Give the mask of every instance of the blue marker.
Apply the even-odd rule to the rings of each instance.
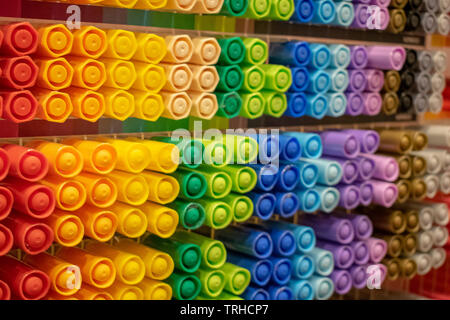
[[[322,142],[319,134],[314,133],[298,132],[283,132],[283,134],[294,136],[300,141],[302,152],[302,157],[311,158],[320,158],[322,154]]]
[[[319,193],[320,199],[320,210],[324,212],[329,213],[331,212],[338,206],[340,198],[340,194],[339,190],[333,187],[330,187],[318,185],[313,188]]]
[[[351,2],[343,1],[341,2],[336,2],[335,4],[335,8],[336,14],[334,19],[332,23],[334,25],[345,26],[349,26],[353,21],[355,16],[353,4]]]
[[[343,69],[326,69],[325,71],[329,76],[331,80],[330,83],[329,91],[332,92],[343,92],[346,90],[349,83],[349,76],[347,71]]]
[[[260,259],[264,259],[270,256],[273,251],[273,243],[269,233],[261,231],[240,226],[231,226],[223,230],[216,230],[216,239],[223,242],[228,249]]]
[[[276,194],[275,192],[276,200],[275,213],[279,214],[281,217],[286,218],[292,217],[298,210],[299,206],[299,200],[295,193],[291,192],[284,193],[278,192]]]
[[[305,279],[309,278],[314,272],[315,268],[314,258],[307,254],[302,254],[300,255],[295,255],[291,258],[292,268],[292,277],[296,278],[297,279]]]
[[[273,246],[273,255],[277,256],[286,257],[293,255],[296,250],[296,241],[295,236],[293,232],[289,230],[285,230],[277,228],[271,228],[263,224],[259,224],[247,223],[245,226],[255,230],[263,231],[269,234],[272,240]]]
[[[288,283],[291,278],[292,268],[292,264],[290,260],[286,258],[271,257],[268,259],[272,262],[273,266],[271,281],[273,283],[277,285],[283,285]]]
[[[325,0],[321,1],[315,1],[315,8],[313,16],[311,22],[319,24],[330,24],[335,18],[336,14],[336,10],[334,2],[329,0]]]
[[[272,220],[270,221],[266,221],[261,224],[265,226],[274,230],[277,229],[282,231],[289,230],[293,232],[295,239],[298,254],[299,253],[303,253],[311,251],[315,247],[316,241],[316,237],[313,229],[309,227],[282,221],[276,221]]]
[[[324,96],[326,96],[329,102],[329,105],[327,109],[326,115],[332,117],[340,117],[344,115],[346,110],[347,104],[347,99],[344,93],[328,93]]]
[[[309,93],[314,94],[319,93],[323,93],[327,92],[330,88],[331,82],[330,76],[323,70],[318,69],[320,70],[315,70],[310,73],[310,79],[308,87],[306,91]]]
[[[297,190],[295,191],[298,198],[299,198],[300,204],[299,208],[300,210],[308,213],[312,213],[318,210],[321,204],[321,201],[319,193],[316,190],[312,189],[306,189],[302,190]]]
[[[330,251],[315,247],[313,250],[308,253],[314,260],[315,268],[314,272],[318,275],[325,276],[327,276],[331,274],[331,273],[334,269],[334,259],[333,255]]]
[[[332,295],[334,291],[334,286],[333,282],[330,278],[319,276],[313,275],[309,280],[313,288],[315,295],[315,299],[318,300],[325,300],[329,299]]]
[[[318,69],[325,69],[329,66],[331,59],[331,53],[327,45],[323,44],[319,44],[315,43],[316,44],[310,44],[311,53],[312,57],[311,60],[311,64],[307,67]],[[322,1],[318,1],[317,3],[321,2]]]
[[[280,166],[278,176],[279,174],[279,178],[275,187],[278,190],[286,192],[288,191],[292,191],[297,185],[299,179],[300,173],[298,167],[293,164],[285,164]]]
[[[321,119],[326,115],[329,103],[327,98],[325,95],[321,94],[317,94],[315,95],[306,95],[306,98],[308,102],[305,114],[313,118],[317,119]]]
[[[310,63],[311,59],[311,51],[308,42],[300,41],[291,41],[289,42],[271,43],[269,51],[269,62],[272,64],[278,64],[290,66],[294,66],[301,67],[306,66]]]
[[[246,136],[248,136],[256,140],[257,139],[259,152],[258,153],[258,162],[264,164],[272,162],[279,157],[280,148],[279,145],[279,139],[277,135],[269,134],[250,134]]]
[[[273,266],[271,261],[266,259],[257,259],[251,258],[246,256],[232,251],[227,251],[227,261],[233,264],[237,265],[246,269],[250,271],[251,275],[251,283],[252,283],[258,286],[264,286],[268,284],[270,280],[272,274]]]
[[[276,286],[270,285],[265,288],[269,294],[270,296],[270,300],[293,300],[294,296],[292,291],[289,287],[285,286]]]
[[[302,92],[298,92],[294,93],[286,93],[287,101],[287,108],[284,114],[282,115],[297,118],[301,117],[305,115],[306,111],[307,104],[308,102],[304,93]]]
[[[247,288],[242,295],[242,299],[243,298],[246,300],[270,300],[270,296],[268,292],[267,291],[263,289],[258,287],[248,286]]]
[[[306,90],[309,84],[310,80],[310,75],[308,69],[304,67],[293,67],[295,68],[291,68],[292,80],[292,84],[289,90],[289,91],[294,92],[302,92]]]
[[[296,300],[313,300],[313,299],[315,295],[314,290],[310,282],[306,280],[301,280],[291,279],[288,284],[288,285],[291,289],[293,292],[295,301]]]
[[[285,135],[281,135],[279,136],[280,146],[280,160],[284,161],[293,162],[297,161],[301,156],[302,152],[301,149],[301,145],[297,138],[294,136]]]
[[[314,164],[302,161],[299,161],[295,163],[300,172],[300,175],[297,187],[301,189],[311,188],[315,186],[317,182],[318,176],[318,169],[316,165]]]
[[[254,210],[253,215],[258,217],[263,220],[267,220],[271,218],[275,210],[276,200],[276,196],[271,193],[261,193],[251,192],[246,195],[249,196],[252,201],[254,205]]]
[[[328,46],[331,54],[330,67],[338,68],[347,69],[348,66],[351,60],[350,48],[348,46],[340,44],[332,44]]]
[[[331,161],[322,159],[313,159],[303,158],[300,160],[307,162],[315,164],[318,168],[319,171],[318,176],[318,183],[325,185],[332,186],[336,185],[341,180],[342,176],[342,169],[339,163],[335,161]]]
[[[250,164],[249,166],[254,169],[257,175],[257,183],[254,189],[261,191],[270,191],[274,188],[276,183],[279,178],[278,171],[278,167],[272,164],[262,165],[264,164]]]
[[[295,2],[295,9],[294,13],[291,18],[292,21],[294,21],[302,23],[306,23],[311,21],[313,17],[315,4],[314,6],[314,1],[310,0],[298,0],[296,1]]]

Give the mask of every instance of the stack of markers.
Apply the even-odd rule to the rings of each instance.
[[[388,7],[391,1],[389,0],[355,0],[354,3],[354,19],[351,25],[352,27],[360,29],[372,29],[385,30],[390,24],[390,17]]]
[[[393,33],[400,33],[404,31],[408,21],[404,8],[408,1],[409,0],[394,0],[390,1],[389,8],[390,22],[388,26],[387,30]],[[409,22],[414,24],[415,22],[414,20]],[[410,26],[410,28],[412,27],[414,26]]]
[[[413,1],[421,4],[416,8],[420,12],[421,18],[421,26],[424,32],[428,34],[438,33],[445,36],[449,33],[450,29],[450,19],[448,15],[450,9],[450,5],[446,1],[438,0],[426,0],[420,1]]]

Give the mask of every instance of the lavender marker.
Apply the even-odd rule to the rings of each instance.
[[[376,238],[371,237],[365,241],[369,249],[370,262],[375,263],[379,263],[385,256],[387,252],[387,244],[384,240]]]
[[[406,52],[404,48],[399,46],[368,46],[367,49],[368,57],[368,61],[367,66],[370,68],[375,68],[385,70],[401,70],[404,64],[406,57]]]
[[[354,160],[358,161],[359,166],[358,179],[363,181],[371,179],[374,173],[375,169],[375,161],[371,159],[365,157],[359,156]]]
[[[321,138],[323,145],[323,155],[342,157],[347,158],[354,158],[359,155],[360,150],[360,146],[358,141],[355,136],[349,133],[337,131],[329,131],[320,133]]]
[[[365,181],[363,182],[355,183],[356,186],[359,186],[360,190],[360,204],[364,206],[367,206],[371,204],[373,199],[373,193],[374,189],[372,183],[369,181]]]
[[[361,29],[366,29],[367,27],[368,13],[368,5],[364,4],[357,4],[355,5],[354,6],[354,19],[351,25],[351,27]]]
[[[364,106],[362,114],[373,116],[379,114],[381,110],[382,106],[382,99],[381,95],[377,92],[364,92],[363,94],[364,102]]]
[[[348,75],[349,79],[347,89],[346,91],[351,92],[362,92],[365,88],[367,84],[367,81],[364,70],[359,70],[355,69],[357,70],[350,70],[348,71]]]
[[[347,184],[351,184],[358,178],[359,170],[359,163],[353,159],[348,159],[333,157],[326,157],[325,159],[332,161],[335,161],[339,163],[342,169],[343,174],[341,179],[339,183]]]
[[[389,10],[386,8],[380,8],[379,14],[380,20],[380,26],[379,30],[385,30],[388,26],[390,21],[390,17]]]
[[[371,153],[371,154],[376,152],[379,146],[380,140],[379,135],[376,131],[372,130],[364,130],[351,129],[347,130],[342,131],[347,132],[353,134],[358,140],[360,144],[360,151],[363,153]]]
[[[343,218],[350,220],[353,226],[355,233],[355,240],[365,240],[369,238],[372,234],[373,232],[373,226],[371,221],[369,217],[365,215],[357,214],[351,214],[340,212],[338,212],[334,214],[338,217]]]
[[[349,210],[356,208],[360,203],[359,198],[359,193],[360,189],[357,187],[353,185],[337,185],[336,188],[338,189],[340,193],[340,197],[339,206]]]
[[[352,279],[353,287],[357,289],[361,289],[367,286],[367,279],[366,266],[354,265],[347,270],[350,272]]]
[[[350,273],[346,270],[340,270],[336,269],[331,273],[330,277],[334,284],[335,292],[338,294],[343,295],[349,292],[352,287],[352,278]]]
[[[368,263],[369,261],[369,249],[367,245],[364,241],[353,241],[350,245],[354,251],[355,255],[355,259],[354,263],[358,265],[364,265]]]
[[[381,70],[375,69],[367,69],[363,70],[366,76],[367,82],[366,81],[366,86],[364,91],[377,92],[381,91],[383,87],[384,83],[384,74]]]
[[[314,229],[315,233],[318,238],[332,241],[344,244],[350,243],[354,238],[354,231],[353,226],[350,220],[336,217],[332,215],[326,215],[324,214],[312,215],[305,214],[300,216],[298,223],[302,225],[309,226]]]
[[[365,46],[350,46],[350,52],[351,58],[350,63],[348,67],[348,69],[362,69],[366,67],[368,60],[368,56],[367,51]]]
[[[397,162],[394,158],[386,156],[377,155],[369,154],[361,154],[361,156],[372,160],[375,162],[375,168],[373,176],[374,178],[385,181],[389,181],[391,182],[397,180],[399,173],[399,167]]]
[[[395,202],[397,198],[398,194],[398,190],[395,184],[387,182],[374,180],[369,180],[373,187],[373,203],[386,207],[391,207]]]
[[[345,113],[352,116],[357,116],[362,114],[364,110],[364,98],[362,94],[357,92],[348,92],[350,93],[346,93],[347,103],[347,107]]]
[[[352,248],[348,245],[336,244],[336,243],[318,240],[316,246],[329,251],[333,253],[335,267],[342,269],[347,269],[353,264],[354,260],[354,253]]]

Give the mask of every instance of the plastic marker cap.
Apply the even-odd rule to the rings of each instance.
[[[110,211],[104,209],[98,208],[91,206],[87,205],[77,210],[76,214],[82,221],[85,228],[85,234],[90,237],[98,241],[104,242],[110,240],[113,236],[117,228],[118,224],[118,218],[116,214]]]
[[[15,123],[21,123],[26,122],[31,120],[35,117],[38,107],[38,103],[36,99],[29,90],[19,90],[17,91],[0,91],[0,96],[3,101],[3,111],[2,118],[7,119]]]
[[[55,91],[44,89],[33,89],[32,93],[38,101],[39,105],[36,115],[40,118],[47,121],[59,123],[64,123],[73,112],[73,108],[72,103],[70,97],[67,93]]]
[[[221,49],[219,44],[215,38],[209,37],[197,37],[192,39],[194,47],[194,51],[192,56],[190,60],[190,63],[198,64],[203,65],[212,65],[216,64],[219,58]]]
[[[107,40],[106,33],[102,30],[93,26],[83,26],[79,29],[74,31],[73,34],[74,39],[71,53],[75,55],[84,56],[96,59],[100,57],[104,53],[107,48]]]
[[[84,185],[86,189],[87,193],[87,201],[88,203],[97,207],[104,208],[111,206],[116,201],[118,192],[117,187],[113,181],[106,177],[98,176],[88,173],[82,173],[74,178]]]
[[[177,226],[179,222],[179,218],[177,212],[170,208],[151,202],[147,202],[142,205],[138,207],[145,215],[147,219],[148,223],[147,230],[156,235],[162,238],[168,238],[174,233]]]
[[[14,243],[14,240],[12,232],[6,227],[4,225],[0,224],[0,256],[6,255],[12,248]]]
[[[180,200],[176,200],[168,205],[169,207],[176,211],[179,217],[179,222],[184,228],[189,229],[196,229],[203,225],[205,218],[205,210],[201,204],[194,202],[189,202]]]
[[[106,32],[108,45],[106,50],[103,54],[104,57],[113,58],[117,59],[130,60],[136,52],[137,48],[137,43],[136,38],[134,33],[129,31],[123,30],[107,30]]]
[[[6,55],[17,56],[28,55],[33,53],[36,51],[38,44],[38,34],[32,25],[28,22],[18,22],[5,25],[1,27],[2,37],[3,41],[0,44],[1,52]]]
[[[38,73],[36,82],[39,87],[45,88],[53,90],[58,90],[66,88],[70,86],[74,75],[74,70],[65,58],[58,58],[54,59],[36,59],[35,62],[39,68],[39,73]]]
[[[73,211],[77,210],[83,206],[86,202],[87,194],[86,190],[82,183],[75,180],[69,179],[65,179],[58,177],[47,177],[42,183],[52,189],[55,196],[56,202],[56,206],[62,210]],[[35,206],[44,206],[41,201],[33,205]],[[47,198],[45,202],[48,202]]]
[[[242,108],[239,115],[246,118],[251,119],[259,118],[264,114],[266,102],[263,95],[259,92],[253,92],[255,93],[241,94],[242,104]]]
[[[172,288],[174,298],[178,300],[192,300],[196,298],[200,292],[201,288],[201,283],[198,277],[194,275],[185,274],[177,273],[173,273],[169,278],[164,281],[169,284]]]
[[[145,33],[136,33],[137,49],[133,57],[133,60],[137,60],[143,62],[157,64],[161,61],[166,54],[167,50],[164,38],[161,37],[155,34]]]
[[[188,63],[192,56],[194,51],[194,47],[191,38],[187,35],[170,35],[165,37],[165,39],[167,50],[166,54],[162,60],[162,62],[173,63]]]
[[[295,8],[294,1],[290,0],[279,0],[277,1],[273,1],[271,4],[270,11],[268,17],[268,18],[276,20],[281,20],[285,21],[290,19],[290,18],[293,14],[295,10]]]
[[[73,87],[68,88],[63,91],[70,95],[72,100],[73,108],[72,116],[91,122],[97,122],[100,117],[102,117],[105,111],[105,101],[103,95],[97,92],[89,90]]]
[[[243,42],[246,48],[246,53],[243,62],[249,64],[263,64],[267,60],[268,56],[268,46],[266,42],[260,39],[256,38],[243,38]]]
[[[237,37],[232,37],[230,38],[218,38],[218,42],[221,48],[220,58],[219,56],[218,64],[223,65],[227,65],[238,64],[242,62],[245,56],[246,48],[241,38]]]
[[[249,92],[257,92],[263,89],[265,85],[266,79],[265,71],[262,68],[263,65],[254,65],[252,66],[247,66],[242,68],[244,75],[244,81],[242,87],[242,91]],[[285,80],[281,82],[287,84],[288,81]],[[290,84],[290,82],[286,89],[286,91]]]
[[[51,26],[42,27],[38,29],[39,39],[39,45],[37,49],[37,54],[43,56],[52,57],[54,58],[66,55],[70,53],[72,49],[73,41],[73,34],[69,31],[65,25],[61,24],[49,25]]]
[[[144,278],[142,282],[137,285],[144,293],[144,299],[149,300],[170,300],[172,297],[172,288],[167,284],[163,282],[154,279]]]
[[[83,238],[84,234],[84,226],[80,218],[77,216],[61,210],[57,209],[44,221],[53,229],[55,241],[64,246],[70,247],[75,246],[79,244]]]
[[[190,95],[192,100],[192,108],[190,112],[191,116],[195,116],[202,119],[209,120],[213,118],[216,114],[218,110],[218,106],[217,99],[216,95],[209,93],[204,92],[202,93],[195,93]]]
[[[192,101],[186,92],[171,93],[167,92],[161,92],[164,102],[165,108],[163,112],[162,117],[175,120],[183,119],[188,117],[191,111],[192,107]]]

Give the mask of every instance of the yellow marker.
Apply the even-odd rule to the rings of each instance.
[[[75,246],[79,244],[83,238],[84,234],[84,227],[82,222],[78,216],[69,213],[58,209],[55,209],[53,213],[43,221],[51,227],[54,233],[54,240],[63,246],[70,247]]]
[[[123,235],[129,238],[136,238],[144,234],[147,228],[148,223],[146,215],[139,209],[133,206],[128,205],[117,201],[114,205],[109,208],[112,211],[117,215],[118,219],[118,224],[117,231]]]
[[[70,97],[67,93],[45,89],[39,88],[32,88],[32,93],[38,102],[38,109],[36,115],[40,118],[52,122],[60,123],[64,123],[67,119],[73,112],[73,106]]]
[[[162,114],[162,118],[163,117],[175,120],[183,119],[188,117],[190,113],[192,106],[192,101],[186,92],[173,93],[167,92],[161,92],[161,95],[164,101],[165,108]]]
[[[166,5],[164,9],[167,10],[174,10],[178,12],[190,12],[194,6],[196,2],[196,0],[168,0]]]
[[[51,289],[58,294],[65,296],[70,296],[76,293],[79,289],[81,284],[82,278],[81,274],[77,273],[78,267],[56,257],[50,255],[50,254],[44,252],[37,255],[26,255],[23,260],[27,264],[44,272],[49,276],[51,283]]]
[[[133,32],[128,31],[124,30],[106,30],[108,45],[106,51],[104,52],[103,57],[118,59],[129,60],[133,57],[137,49],[137,43],[136,38]],[[105,4],[109,1],[115,1],[113,0],[107,0],[101,4]],[[130,0],[135,3],[136,3],[136,0]]]
[[[115,167],[117,159],[117,152],[114,146],[109,143],[87,140],[83,140],[75,138],[70,138],[62,141],[63,144],[70,145],[74,147],[83,155],[84,163],[84,169],[82,170],[89,172],[97,174],[107,174],[112,171]]]
[[[141,172],[141,176],[145,178],[149,187],[149,191],[148,200],[158,203],[162,204],[166,204],[171,202],[175,200],[178,195],[180,188],[178,182],[174,177],[156,172],[148,171]]]
[[[87,203],[100,208],[105,208],[109,207],[114,204],[117,198],[117,187],[114,182],[110,179],[106,177],[84,172],[73,178],[82,184],[86,188],[87,196]]]
[[[170,92],[179,92],[188,90],[191,85],[193,76],[191,71],[187,64],[172,64],[162,63],[159,65],[164,68],[167,80],[163,88],[163,90]]]
[[[116,59],[103,58],[99,60],[105,65],[107,77],[104,86],[121,89],[128,90],[132,85],[136,79],[136,71],[133,63],[129,61],[122,60]]]
[[[144,261],[146,271],[145,272],[145,276],[152,279],[159,280],[164,280],[171,275],[174,269],[174,264],[173,260],[169,254],[160,251],[138,243],[134,241],[127,239],[120,239],[118,243],[114,245],[121,250],[137,255]]]
[[[193,74],[193,78],[190,89],[192,91],[210,92],[214,92],[216,87],[219,82],[219,76],[217,71],[214,66],[207,66],[189,65],[190,68]]]
[[[120,171],[112,171],[108,176],[116,185],[118,189],[118,194],[117,199],[122,202],[132,205],[141,205],[147,200],[149,192],[149,187],[145,178],[140,175],[136,174],[132,174]]]
[[[46,177],[41,183],[51,188],[55,196],[56,203],[56,207],[68,211],[74,211],[79,209],[85,204],[87,196],[86,194],[86,190],[82,183],[75,180],[70,179],[66,179],[59,177]]]
[[[215,38],[211,37],[197,37],[192,39],[193,44],[194,48],[193,54],[189,62],[193,64],[206,65],[215,65],[219,58],[221,52],[221,48],[219,44]]]
[[[73,37],[72,33],[68,30],[66,26],[62,24],[55,24],[49,26],[38,28],[38,44],[36,53],[41,56],[57,58],[58,57],[66,55],[70,53],[72,49],[73,41]]]
[[[162,238],[168,238],[173,235],[176,229],[179,222],[179,218],[178,214],[175,210],[149,201],[138,207],[147,217],[148,222],[148,226],[147,230],[152,233]]]
[[[136,80],[132,86],[134,89],[153,92],[156,93],[160,91],[166,82],[166,76],[164,70],[161,66],[140,62],[134,62],[135,67],[137,74]]]
[[[126,285],[117,281],[109,288],[105,290],[113,297],[113,300],[143,300],[144,296],[143,292],[139,287],[135,286]]]
[[[36,86],[53,90],[60,90],[68,87],[71,85],[74,73],[73,68],[65,58],[56,58],[54,59],[33,59],[39,69],[39,71],[36,82]]]
[[[103,87],[99,91],[105,98],[105,114],[111,118],[123,121],[130,117],[135,111],[135,107],[134,96],[124,90],[120,89],[109,88]]]
[[[27,147],[33,148],[39,151],[45,155],[49,162],[49,174],[63,177],[64,178],[70,178],[79,174],[83,167],[83,158],[80,152],[73,147],[57,143],[39,140],[35,140],[26,144]]]
[[[79,266],[83,281],[94,287],[102,289],[109,287],[114,283],[116,276],[116,270],[112,261],[108,258],[103,257],[91,254],[79,248],[66,248],[62,247],[56,254],[57,257],[70,263]]]
[[[171,286],[164,282],[159,281],[154,279],[144,278],[142,282],[137,285],[144,293],[144,300],[171,300],[172,296],[172,290]]]
[[[107,42],[106,33],[102,30],[93,26],[83,26],[79,29],[74,29],[73,34],[74,39],[71,54],[79,56],[89,57],[95,59],[99,58],[105,51],[107,47]]]
[[[170,35],[165,37],[165,39],[167,50],[165,57],[162,60],[162,62],[175,63],[177,64],[182,63],[187,63],[191,58],[193,54],[193,44],[191,38],[187,35]],[[179,0],[186,2],[190,0]]]
[[[83,207],[76,211],[76,215],[80,218],[83,223],[85,230],[85,234],[91,238],[102,242],[109,241],[113,237],[118,225],[118,219],[116,214],[106,209],[103,209],[87,205],[83,206]]]
[[[136,90],[133,89],[128,91],[134,96],[135,102],[135,112],[131,115],[132,117],[148,121],[155,121],[159,119],[164,110],[164,103],[162,98],[160,94],[150,92],[146,91]]]
[[[192,108],[190,114],[192,116],[207,120],[212,119],[218,110],[218,104],[216,95],[212,93],[208,93],[204,92],[205,93],[189,93],[192,100]]]
[[[73,296],[80,300],[113,300],[113,296],[110,293],[102,291],[98,291],[94,288],[86,284],[83,284],[81,289]]]
[[[106,71],[105,67],[103,63],[97,60],[92,59],[73,56],[66,57],[70,62],[74,69],[74,75],[72,81],[72,86],[93,90],[97,90],[103,85],[106,80]]]
[[[158,64],[162,60],[165,55],[167,50],[164,38],[154,34],[146,33],[135,33],[137,42],[137,49],[132,59],[143,62],[154,64]],[[140,1],[159,3],[168,2],[165,0],[140,0]]]
[[[197,0],[192,10],[191,9],[192,13],[205,14],[215,14],[219,13],[222,8],[224,1],[225,0]]]
[[[139,256],[123,251],[122,251],[115,247],[106,244],[93,241],[87,241],[85,245],[85,249],[90,252],[97,255],[107,257],[112,260],[114,264],[116,269],[117,275],[116,279],[127,285],[133,285],[138,283],[144,278],[145,274],[145,264]],[[114,288],[115,284],[111,287]]]
[[[96,122],[101,117],[102,117],[105,111],[105,101],[103,95],[97,92],[90,90],[73,87],[71,87],[64,90],[64,92],[69,94],[71,98],[72,102],[73,108],[72,116],[91,122]]]

